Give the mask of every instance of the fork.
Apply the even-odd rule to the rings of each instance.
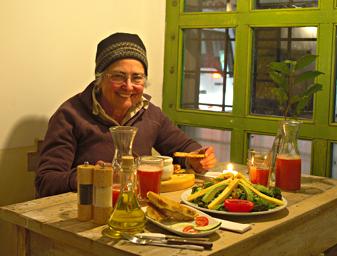
[[[167,247],[183,249],[197,250],[200,251],[204,250],[204,247],[202,246],[186,244],[187,245],[170,244],[166,244],[168,243],[164,240],[159,241],[157,240],[145,239],[134,236],[124,232],[120,234],[122,235],[122,237],[126,239],[132,243],[142,245],[151,245]]]

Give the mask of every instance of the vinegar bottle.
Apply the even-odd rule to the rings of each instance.
[[[108,227],[103,230],[103,234],[110,237],[115,238],[119,238],[123,232],[133,234],[142,232],[144,228],[145,222],[145,214],[141,209],[138,201],[137,200],[137,195],[135,189],[136,184],[135,177],[136,179],[135,173],[136,169],[134,164],[134,160],[133,156],[122,156],[121,173],[120,171],[121,184],[120,193],[117,202],[111,215],[108,222]]]
[[[279,152],[276,157],[275,186],[283,190],[292,191],[299,190],[301,187],[301,159],[298,148],[297,144],[297,140],[300,122],[292,120],[293,121],[284,121],[282,125],[282,135],[280,148]]]

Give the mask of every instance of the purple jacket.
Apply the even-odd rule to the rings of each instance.
[[[76,95],[69,99],[60,106],[50,119],[40,154],[39,164],[35,181],[36,190],[39,197],[53,195],[77,190],[76,169],[77,165],[82,164],[87,161],[91,164],[95,164],[98,160],[102,160],[106,162],[111,162],[114,154],[114,147],[109,128],[116,125],[112,122],[103,120],[97,115],[93,114],[93,106],[92,91],[94,87],[92,82],[83,92]],[[124,125],[139,127],[133,145],[133,151],[139,155],[151,155],[151,150],[153,146],[160,154],[170,156],[177,151],[190,152],[200,148],[202,146],[190,138],[174,124],[169,119],[159,108],[150,102],[147,109],[142,109]],[[149,98],[148,94],[143,96]]]

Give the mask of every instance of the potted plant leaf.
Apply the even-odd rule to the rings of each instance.
[[[271,62],[269,68],[270,68],[269,73],[270,77],[277,86],[272,90],[279,104],[280,109],[283,114],[284,119],[287,119],[291,110],[292,110],[292,117],[296,119],[303,111],[314,94],[323,89],[321,84],[312,82],[317,77],[323,73],[319,71],[305,69],[316,60],[317,56],[308,54],[310,55],[305,55],[297,60],[286,60],[278,62]],[[301,93],[296,90],[299,84],[307,83],[311,83]]]

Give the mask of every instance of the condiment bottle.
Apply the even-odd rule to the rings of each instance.
[[[93,183],[94,187],[93,196],[93,219],[94,223],[101,225],[106,224],[112,211],[112,167],[104,165],[96,165],[93,174]]]
[[[94,166],[89,164],[90,163],[86,162],[82,165],[78,165],[77,168],[77,180],[78,202],[78,219],[81,221],[87,221],[91,219],[92,219],[92,215],[93,195],[93,174]]]
[[[136,170],[133,156],[123,156],[120,175],[121,181],[120,195],[112,213],[109,219],[107,228],[103,230],[103,234],[110,237],[115,238],[120,238],[122,232],[133,234],[137,233],[142,232],[145,224],[145,214],[141,209],[138,201],[135,189],[136,187],[136,177],[135,172]]]

